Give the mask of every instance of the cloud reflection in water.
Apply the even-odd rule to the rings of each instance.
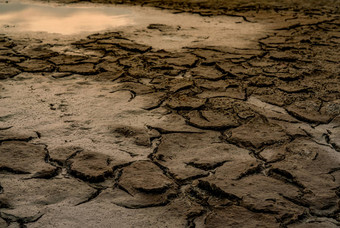
[[[128,10],[110,7],[100,7],[60,6],[56,7],[48,4],[39,4],[27,2],[9,2],[8,4],[0,2],[0,27],[9,27],[17,31],[31,31],[38,32],[42,31],[50,33],[58,33],[68,35],[84,32],[93,32],[107,29],[115,27],[133,24],[133,19],[131,18],[131,14]]]

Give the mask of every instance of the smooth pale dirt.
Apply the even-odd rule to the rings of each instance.
[[[103,1],[93,3],[132,3],[169,9],[165,11],[149,8],[131,7],[142,15],[153,14],[132,26],[125,26],[93,34],[62,35],[30,32],[24,33],[1,29],[0,41],[0,227],[293,227],[338,227],[340,223],[340,107],[339,49],[340,38],[339,1],[226,1]],[[58,4],[78,2],[59,0]]]

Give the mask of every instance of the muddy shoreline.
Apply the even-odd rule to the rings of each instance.
[[[226,16],[237,16],[233,24],[258,26],[254,33],[240,34],[224,31],[208,34],[204,27],[183,26],[178,21],[142,24],[89,35],[69,36],[47,36],[3,33],[0,37],[0,227],[258,227],[338,227],[340,223],[340,56],[339,1],[232,1],[99,1],[92,3],[135,4],[171,10],[170,14],[182,16],[197,22],[204,19],[215,25],[230,20]],[[55,2],[70,4],[83,1],[59,0]],[[240,35],[236,39],[227,40],[222,33],[232,36]],[[197,18],[187,17],[182,12],[198,14]]]
[[[157,7],[162,9],[175,10],[179,12],[188,12],[201,14],[202,16],[224,15],[235,12],[240,14],[249,13],[258,13],[262,11],[280,13],[278,12],[292,11],[296,13],[325,14],[330,13],[332,14],[339,13],[339,0],[330,1],[326,0],[314,1],[316,0],[309,1],[301,0],[297,1],[283,0],[253,0],[247,1],[233,0],[229,1],[211,0],[189,0],[185,1],[175,0],[152,0],[148,1],[136,0],[92,0],[88,1],[80,0],[55,0],[54,2],[64,3],[66,4],[83,2],[87,2],[109,4],[122,4],[137,5]]]

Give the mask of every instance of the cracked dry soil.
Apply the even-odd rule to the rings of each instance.
[[[92,0],[96,3],[112,3],[141,4],[171,10],[175,13],[188,12],[213,17],[224,15],[241,17],[245,21],[267,23],[271,28],[253,44],[240,48],[199,45],[172,51],[159,49],[134,41],[129,34],[117,31],[95,34],[81,39],[54,44],[47,43],[35,38],[13,37],[9,34],[0,34],[0,227],[248,227],[340,227],[340,55],[340,36],[339,1],[212,1],[118,1]],[[168,26],[153,24],[148,29],[167,30]],[[78,0],[59,0],[59,2],[72,3]]]

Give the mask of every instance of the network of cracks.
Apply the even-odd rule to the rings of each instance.
[[[180,51],[157,50],[150,46],[134,42],[120,32],[94,34],[58,49],[37,39],[15,39],[5,35],[0,35],[0,101],[4,107],[0,117],[0,227],[109,227],[113,224],[125,227],[336,227],[340,225],[339,199],[340,195],[340,141],[339,18],[314,14],[307,17],[294,17],[259,40],[256,46],[251,48],[233,48],[217,46],[204,46],[184,48]],[[34,128],[29,116],[37,113],[54,116],[57,126],[43,119],[48,127]],[[166,29],[163,25],[154,24],[151,29]],[[88,106],[98,110],[81,109]],[[97,99],[85,99],[93,96]],[[93,120],[94,116],[101,120]]]

